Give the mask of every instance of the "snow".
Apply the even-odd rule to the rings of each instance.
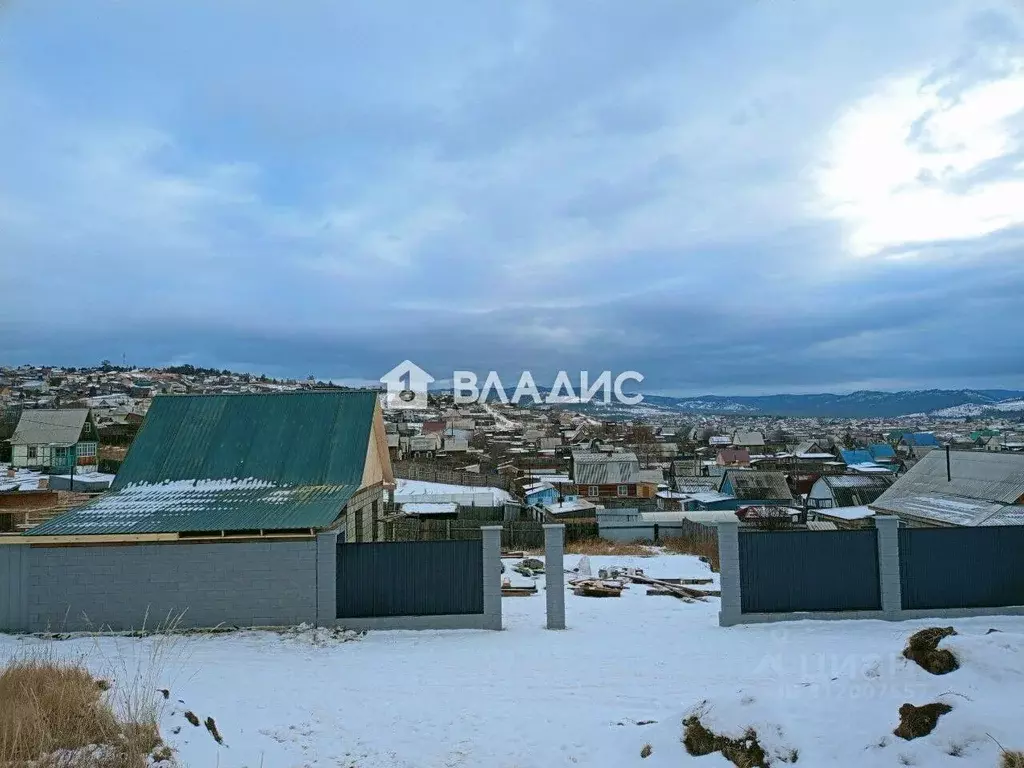
[[[186,765],[228,768],[328,768],[428,768],[484,766],[491,768],[677,768],[728,768],[722,756],[689,757],[680,742],[682,718],[699,708],[708,727],[731,736],[755,726],[768,752],[799,751],[798,766],[899,766],[991,768],[999,763],[997,740],[1010,749],[1024,746],[1019,725],[1024,715],[1024,616],[945,621],[962,633],[942,642],[960,657],[962,668],[947,676],[933,677],[899,655],[907,635],[934,622],[800,622],[720,628],[717,623],[718,599],[688,605],[669,597],[648,597],[644,587],[630,586],[618,600],[566,596],[567,631],[544,630],[544,577],[538,577],[537,595],[503,599],[505,631],[372,632],[360,638],[310,630],[283,633],[253,632],[183,636],[170,639],[91,637],[59,641],[0,635],[0,659],[36,652],[82,659],[117,686],[162,657],[155,685],[172,691],[161,716],[161,731]],[[590,557],[592,571],[611,566],[640,567],[653,577],[708,577],[707,567],[691,556],[664,555],[653,558]],[[955,707],[929,736],[907,743],[893,736],[900,704],[944,701]],[[182,719],[185,710],[214,719],[226,743],[219,747],[203,727],[193,728]],[[566,555],[566,568],[576,567],[579,556]],[[645,743],[654,749],[649,759],[639,758]],[[531,582],[505,570],[518,584]]]
[[[847,520],[858,520],[873,517],[876,513],[867,506],[854,506],[850,507],[835,507],[824,509],[818,509],[812,511],[823,516]]]
[[[393,493],[395,503],[402,503],[422,501],[427,502],[438,502],[453,501],[458,503],[465,497],[490,497],[490,506],[498,506],[512,499],[511,495],[503,489],[492,487],[469,486],[403,479],[396,479],[396,487]]]
[[[458,505],[454,503],[443,502],[439,503],[431,503],[407,503],[402,505],[401,509],[404,514],[413,515],[449,515],[456,514],[458,510]]]

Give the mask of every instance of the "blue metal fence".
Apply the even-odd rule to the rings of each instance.
[[[1024,526],[993,526],[989,527],[926,528],[900,528],[899,533],[901,597],[903,609],[974,608],[1024,606]]]
[[[484,613],[482,544],[478,539],[466,541],[439,541],[339,544],[337,550],[336,618],[357,618],[399,616],[458,615]]]
[[[877,610],[881,608],[876,530],[860,530],[820,532],[807,531],[741,532],[739,536],[739,556],[741,591],[741,612],[746,613]]]

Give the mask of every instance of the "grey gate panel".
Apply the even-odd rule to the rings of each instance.
[[[876,530],[823,532],[800,531],[742,532],[739,536],[739,554],[741,593],[741,612],[746,613],[770,613],[781,612],[877,610],[881,608]]]
[[[986,526],[947,528],[900,528],[899,535],[902,608],[907,609],[974,608],[1024,606],[1024,526]]]
[[[22,545],[0,545],[0,632],[18,632],[27,631],[28,617],[27,597],[28,583],[28,559],[30,555],[29,547]]]
[[[483,554],[480,540],[463,541],[440,541],[339,544],[337,552],[337,618],[482,614],[484,610],[483,585]]]

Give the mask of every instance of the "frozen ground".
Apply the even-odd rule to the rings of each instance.
[[[183,637],[158,647],[154,639],[92,638],[58,641],[0,636],[0,658],[41,649],[83,658],[100,673],[124,681],[159,648],[164,660],[159,685],[171,688],[161,728],[185,765],[202,768],[303,766],[549,768],[585,766],[728,766],[722,756],[689,757],[680,743],[682,717],[703,701],[708,701],[707,723],[725,732],[755,725],[768,748],[798,751],[798,766],[996,767],[999,760],[994,738],[1009,748],[1024,748],[1024,617],[951,621],[962,634],[944,642],[961,656],[962,669],[936,678],[900,657],[906,636],[929,622],[813,622],[727,628],[717,627],[718,600],[688,605],[669,597],[648,596],[636,585],[617,600],[567,596],[568,631],[544,631],[544,584],[537,596],[504,598],[505,632],[376,632],[348,642],[307,632],[284,634],[257,632]],[[954,707],[931,736],[907,743],[891,735],[901,703],[925,703],[944,700]],[[707,577],[705,565],[686,555],[651,558],[591,558],[594,568],[610,564],[639,566],[655,577]],[[185,709],[214,718],[226,742],[219,747],[203,727],[191,727],[183,717]],[[645,743],[654,749],[646,761],[639,756]]]

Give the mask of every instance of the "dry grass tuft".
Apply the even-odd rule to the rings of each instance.
[[[667,538],[660,541],[660,546],[665,550],[672,553],[694,555],[704,558],[713,572],[720,573],[720,566],[718,545],[716,540],[701,539],[688,537],[680,538]]]
[[[39,768],[142,768],[147,765],[149,755],[163,744],[154,718],[124,721],[117,717],[105,692],[109,687],[81,666],[70,662],[45,659],[22,659],[11,662],[0,671],[0,765],[35,765]]]
[[[953,653],[947,649],[938,649],[938,644],[943,639],[957,634],[953,627],[933,627],[919,631],[911,636],[903,653],[904,657],[915,662],[925,670],[934,675],[940,675],[947,674],[958,669],[960,665]]]
[[[626,556],[651,557],[658,553],[651,546],[642,542],[623,543],[613,542],[597,537],[579,540],[565,545],[565,553],[595,556]]]
[[[1010,751],[1004,750],[1002,753],[1001,763],[1000,764],[1001,768],[1024,768],[1024,752],[1020,751]]]

